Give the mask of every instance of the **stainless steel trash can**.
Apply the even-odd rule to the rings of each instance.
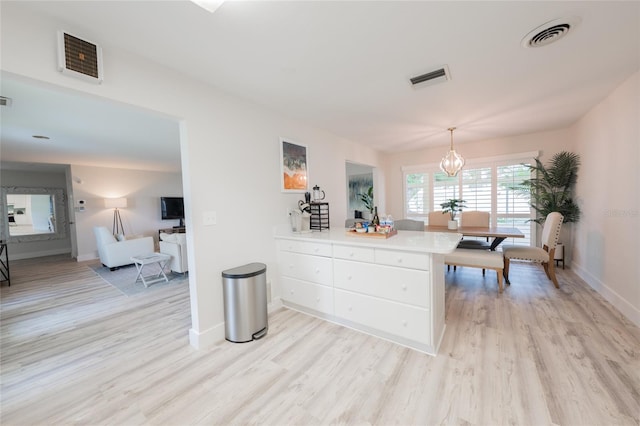
[[[266,265],[259,263],[252,263],[228,270],[222,271],[223,283],[225,326],[225,336],[226,340],[237,343],[246,342],[261,338],[267,334],[268,327],[266,281]]]

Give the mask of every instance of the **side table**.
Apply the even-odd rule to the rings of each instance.
[[[168,282],[169,280],[164,271],[165,267],[171,258],[171,256],[163,253],[149,253],[151,254],[140,255],[131,257],[131,261],[134,262],[138,272],[134,284],[140,279],[146,288],[150,284],[162,281]],[[160,271],[156,274],[146,275],[148,276],[143,275],[143,270],[146,265],[158,264]]]

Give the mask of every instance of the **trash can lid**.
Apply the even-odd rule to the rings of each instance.
[[[266,272],[266,265],[262,263],[251,263],[245,265],[223,271],[222,272],[222,277],[227,278],[246,278],[262,274],[262,273]]]

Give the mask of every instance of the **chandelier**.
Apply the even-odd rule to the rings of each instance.
[[[455,151],[453,147],[453,131],[457,128],[453,127],[448,129],[451,134],[450,149],[448,153],[442,158],[440,165],[441,170],[446,173],[449,177],[453,177],[457,175],[459,171],[463,168],[465,162],[464,158]]]

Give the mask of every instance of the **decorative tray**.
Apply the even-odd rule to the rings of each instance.
[[[355,229],[346,231],[347,236],[348,235],[360,237],[375,238],[387,239],[397,234],[397,230],[394,229],[387,233],[375,232],[377,233],[370,233],[366,232],[362,233],[358,232]]]

